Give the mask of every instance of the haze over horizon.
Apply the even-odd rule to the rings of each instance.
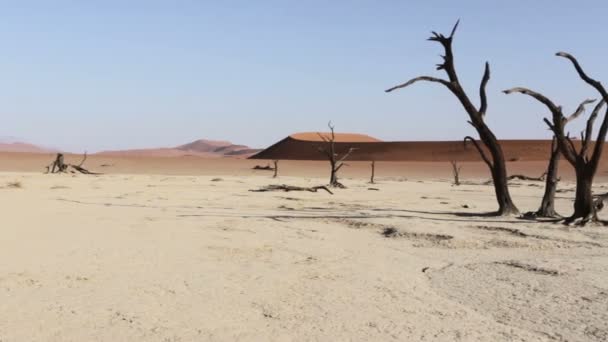
[[[458,18],[462,21],[453,44],[459,76],[475,103],[484,61],[489,60],[492,70],[487,121],[500,139],[547,139],[551,137],[541,118],[548,115],[545,108],[527,97],[502,95],[501,89],[523,85],[543,92],[570,111],[583,99],[598,96],[578,78],[571,65],[553,54],[561,50],[573,53],[595,79],[608,80],[608,71],[602,62],[607,49],[599,41],[605,29],[600,12],[608,7],[603,1],[520,1],[497,3],[477,0],[464,2],[443,1],[408,3],[401,1],[364,1],[306,2],[284,1],[204,3],[199,1],[111,1],[98,2],[58,1],[25,1],[2,5],[0,13],[0,71],[4,77],[0,85],[0,136],[15,136],[28,142],[74,152],[176,146],[198,139],[225,140],[254,147],[265,147],[292,133],[304,131],[324,131],[328,120],[333,120],[337,131],[363,133],[385,140],[458,140],[475,132],[466,122],[467,116],[448,90],[435,84],[420,84],[392,94],[383,93],[387,88],[419,75],[445,76],[434,69],[442,49],[427,39],[431,30],[447,33]],[[568,127],[577,137],[584,124],[582,119]]]

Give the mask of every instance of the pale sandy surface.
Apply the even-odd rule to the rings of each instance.
[[[0,205],[2,212],[0,231],[0,341],[477,341],[606,341],[608,337],[608,229],[595,227],[567,228],[560,225],[524,222],[514,218],[469,217],[465,214],[495,210],[491,186],[474,184],[453,187],[446,181],[381,179],[374,192],[362,179],[344,179],[349,188],[328,193],[254,193],[247,190],[270,184],[318,185],[326,179],[280,177],[276,181],[265,175],[183,176],[117,174],[98,176],[49,175],[0,172]],[[537,209],[542,191],[539,183],[514,182],[513,197],[522,210]],[[558,211],[570,214],[572,184],[560,184]],[[398,231],[390,238],[380,233],[388,227]],[[607,192],[606,185],[598,184],[597,192]],[[11,182],[20,182],[21,188],[5,186]]]

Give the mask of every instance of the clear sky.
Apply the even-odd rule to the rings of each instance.
[[[439,45],[426,41],[431,29],[447,33],[458,17],[462,21],[454,45],[460,79],[475,100],[484,60],[490,61],[492,69],[487,120],[500,138],[546,138],[550,136],[541,120],[547,113],[542,106],[521,95],[503,95],[500,90],[521,84],[545,92],[570,111],[581,99],[598,96],[577,77],[570,63],[553,55],[558,50],[573,52],[591,75],[608,83],[606,1],[559,0],[467,1],[287,1],[157,1],[151,0],[41,1],[0,1],[0,136],[16,136],[30,142],[74,151],[165,146],[173,146],[200,138],[223,139],[256,147],[266,146],[296,131],[323,131],[330,118],[338,131],[363,132],[385,140],[456,140],[475,132],[466,123],[466,114],[448,91],[436,84],[422,84],[388,95],[382,90],[420,74],[444,76],[433,68],[442,52]],[[581,130],[582,121],[572,126],[573,133]]]

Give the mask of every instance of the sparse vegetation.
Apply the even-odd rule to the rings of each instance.
[[[78,165],[74,164],[66,164],[64,161],[64,156],[62,153],[58,153],[54,161],[50,165],[46,166],[46,172],[44,173],[49,173],[53,174],[58,173],[74,173],[78,172],[84,174],[92,175],[96,175],[100,173],[92,172],[83,167],[83,165],[87,158],[87,152],[85,151],[83,158]]]
[[[345,165],[344,161],[357,149],[350,147],[345,151],[337,151],[335,144],[335,136],[334,127],[331,122],[327,123],[330,130],[330,135],[328,136],[318,133],[318,135],[324,143],[322,146],[317,146],[318,151],[326,156],[330,164],[331,169],[329,186],[331,187],[346,188],[343,184],[338,181],[338,171]]]
[[[452,167],[452,173],[454,178],[453,185],[458,186],[461,184],[460,181],[460,174],[461,166],[458,165],[457,161],[450,161],[450,163]]]
[[[19,189],[23,188],[23,186],[22,182],[18,181],[11,181],[13,182],[8,182],[5,187],[7,188],[14,189]]]
[[[557,56],[568,59],[573,65],[580,78],[586,83],[595,89],[602,97],[593,110],[587,121],[585,130],[581,134],[581,143],[578,151],[569,135],[565,133],[565,126],[572,118],[582,114],[585,105],[596,101],[588,99],[582,102],[575,113],[568,117],[564,116],[562,108],[541,93],[522,87],[513,88],[503,91],[507,94],[518,93],[530,96],[546,106],[552,114],[552,121],[544,117],[544,121],[554,133],[559,149],[564,157],[572,166],[575,170],[576,176],[576,192],[574,204],[574,213],[565,220],[566,225],[578,220],[582,226],[590,221],[598,222],[597,211],[603,207],[602,199],[594,200],[592,193],[593,182],[601,157],[608,130],[608,107],[605,114],[594,144],[593,151],[589,153],[593,132],[593,126],[599,112],[608,100],[608,93],[601,83],[587,75],[575,57],[565,52],[557,52]]]

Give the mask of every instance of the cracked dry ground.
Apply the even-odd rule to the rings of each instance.
[[[404,181],[381,179],[374,192],[362,180],[343,180],[350,188],[336,191],[333,196],[326,193],[284,192],[256,193],[247,191],[276,182],[302,186],[321,185],[321,179],[249,177],[208,177],[129,175],[95,176],[53,176],[2,173],[0,185],[19,180],[21,188],[0,188],[0,201],[3,208],[0,249],[0,331],[1,341],[43,340],[48,341],[226,341],[426,340],[434,341],[608,341],[608,229],[601,227],[569,228],[563,225],[470,215],[495,209],[491,187],[481,181],[457,187],[440,180]],[[543,188],[534,183],[513,183],[513,196],[522,210],[537,209]],[[556,207],[562,214],[570,213],[573,184],[562,183]],[[596,191],[605,192],[605,185],[599,184]]]

